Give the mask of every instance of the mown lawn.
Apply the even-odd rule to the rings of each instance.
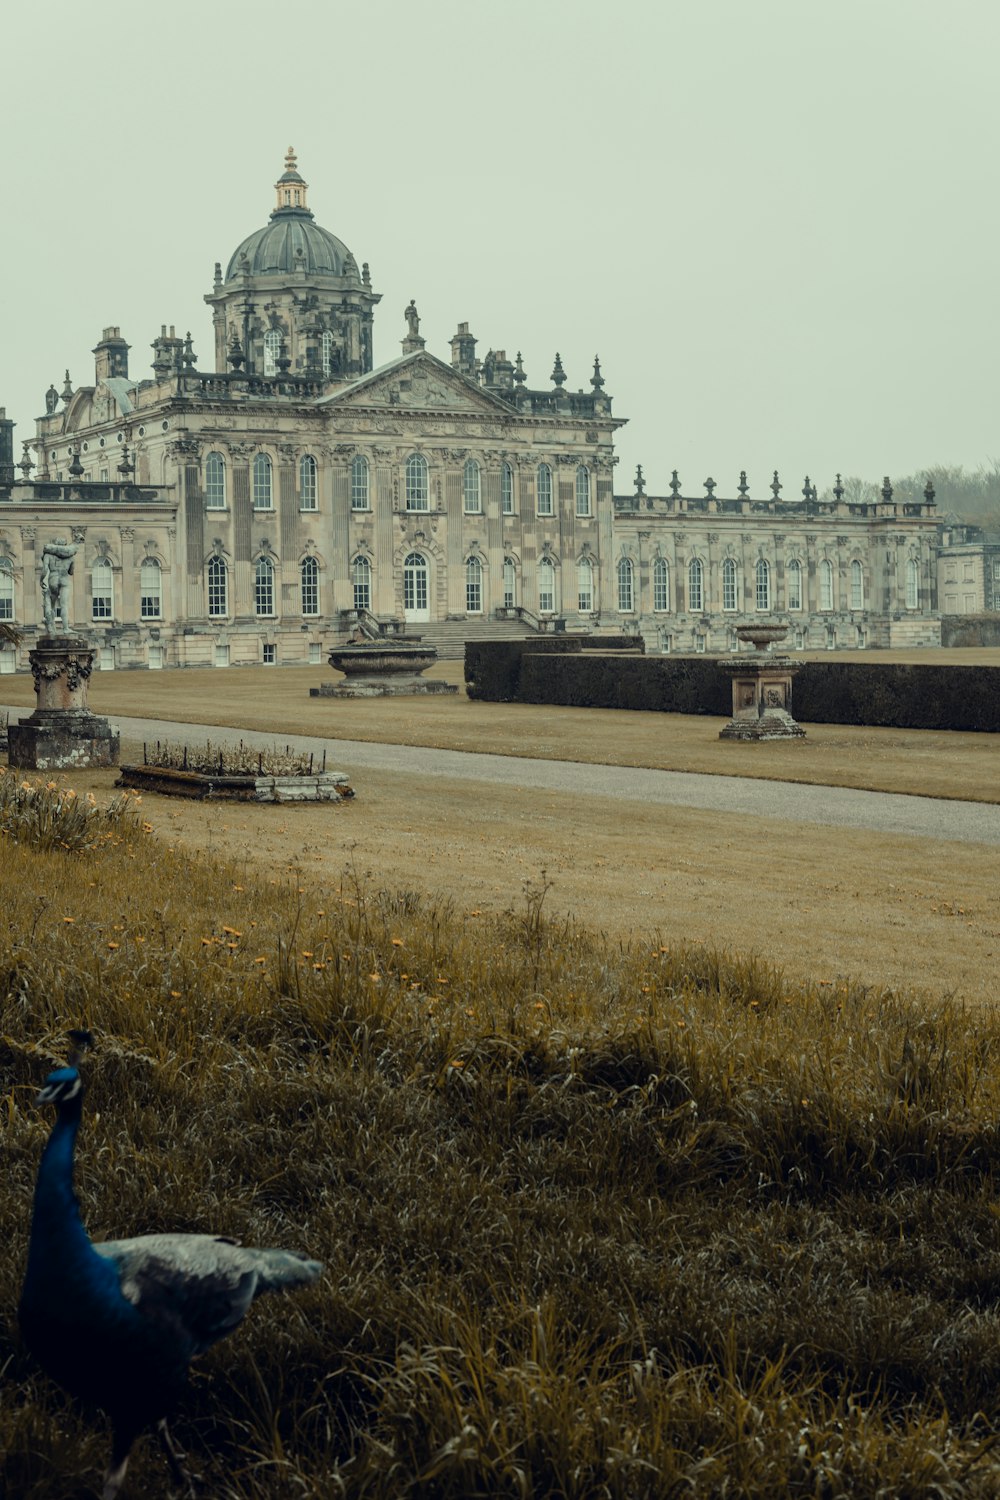
[[[204,1361],[176,1428],[213,1496],[757,1496],[994,1496],[1000,1488],[1000,1457],[990,1446],[998,1415],[1000,1230],[994,1184],[1000,1161],[1000,1021],[986,1008],[970,1014],[860,986],[790,986],[762,962],[684,945],[606,943],[548,914],[541,878],[502,913],[474,915],[347,870],[333,888],[184,854],[143,829],[141,808],[109,818],[98,807],[76,853],[11,803],[0,810],[0,1056],[6,1172],[0,1185],[1,1437],[6,1494],[52,1500],[91,1492],[107,1455],[106,1434],[38,1376],[13,1327],[37,1161],[49,1124],[33,1107],[33,1090],[65,1052],[65,1028],[85,1023],[97,1033],[77,1172],[84,1216],[95,1237],[164,1229],[208,1230],[304,1250],[326,1262],[326,1277],[302,1295],[257,1305],[241,1331]],[[137,1448],[127,1493],[165,1497],[168,1473],[150,1441]]]

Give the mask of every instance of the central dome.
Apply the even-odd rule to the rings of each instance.
[[[313,275],[337,277],[343,276],[349,259],[356,268],[347,246],[330,232],[315,223],[313,215],[306,205],[307,185],[297,171],[294,153],[290,147],[285,160],[285,171],[276,183],[277,205],[271,214],[269,223],[246,238],[237,248],[230,259],[225,276],[226,282],[236,281],[245,269],[255,276],[303,271]]]

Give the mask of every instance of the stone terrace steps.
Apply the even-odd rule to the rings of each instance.
[[[537,633],[518,621],[463,620],[440,622],[420,622],[407,625],[407,633],[420,636],[422,643],[436,648],[440,659],[463,659],[465,641],[506,640],[537,638]]]

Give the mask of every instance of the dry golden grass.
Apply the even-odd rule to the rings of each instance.
[[[991,802],[1000,801],[1000,736],[810,724],[804,742],[749,745],[718,740],[723,721],[709,717],[471,702],[464,696],[345,701],[309,698],[309,687],[332,677],[329,667],[260,668],[95,674],[91,681],[90,705],[97,713],[240,727],[281,735],[294,733],[462,750],[753,777]],[[1000,664],[1000,649],[866,653],[862,659],[964,664]],[[8,677],[0,690],[3,701],[29,709],[35,705],[30,677]],[[462,663],[444,662],[427,675],[462,684]],[[822,660],[839,659],[837,654],[823,653]]]

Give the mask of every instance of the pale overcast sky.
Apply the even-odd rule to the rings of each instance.
[[[642,461],[650,492],[663,493],[675,466],[689,494],[710,474],[730,494],[743,466],[757,495],[778,467],[789,494],[808,472],[822,490],[838,470],[877,478],[944,461],[974,465],[1000,454],[997,414],[998,194],[1000,7],[996,0],[511,0],[295,0],[171,0],[171,4],[7,0],[0,116],[10,176],[0,242],[5,303],[0,358],[0,401],[28,438],[50,381],[93,382],[92,349],[105,325],[118,324],[132,345],[131,373],[148,373],[151,340],[164,322],[192,332],[201,366],[211,367],[210,319],[202,298],[239,241],[267,221],[286,146],[294,144],[316,219],[346,242],[384,296],[374,324],[376,364],[398,354],[406,302],[415,297],[430,350],[446,360],[457,321],[469,321],[482,357],[490,347],[522,350],[530,385],[547,385],[557,349],[572,387],[587,387],[596,351],[621,418],[619,492]]]

